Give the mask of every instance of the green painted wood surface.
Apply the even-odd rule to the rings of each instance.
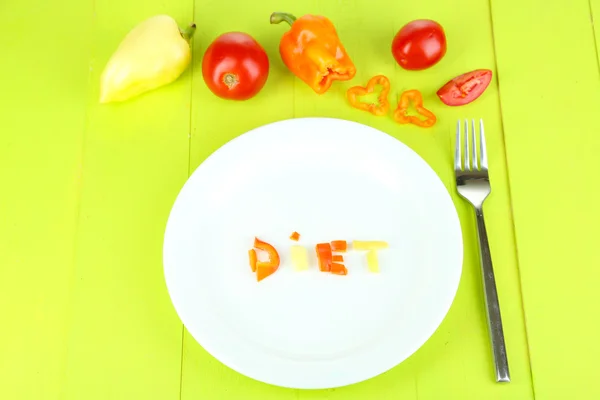
[[[590,0],[589,2],[592,25],[592,29],[594,34],[594,44],[598,62],[598,68],[600,72],[600,27],[597,25],[600,25],[600,0]],[[587,47],[589,50],[589,45]]]
[[[168,13],[178,20],[185,21],[191,19],[192,5],[183,2],[167,5],[157,0],[120,4],[118,14],[111,0],[96,0],[90,49],[90,83],[85,101],[87,105],[87,117],[83,143],[83,171],[76,242],[74,281],[71,294],[66,379],[63,389],[67,399],[148,398],[172,399],[177,397],[180,381],[181,325],[169,302],[162,274],[162,238],[165,222],[176,194],[187,177],[190,89],[189,73],[163,91],[160,96],[146,96],[128,104],[118,104],[105,107],[98,105],[99,88],[97,83],[103,67],[118,42],[139,19],[157,13]]]
[[[57,4],[34,0],[26,5],[11,1],[0,3],[0,46],[4,53],[0,69],[0,349],[0,399],[63,399],[66,377],[66,354],[69,343],[69,308],[71,304],[70,291],[76,286],[73,279],[76,231],[83,173],[81,152],[86,121],[86,106],[93,6],[91,2],[76,2]],[[49,16],[60,17],[62,24],[57,25]],[[73,26],[77,27],[77,35],[73,35]]]
[[[532,0],[523,2],[518,13],[508,2],[493,1],[493,23],[500,34],[495,36],[501,89],[501,97],[518,254],[536,399],[600,399],[600,388],[596,383],[598,371],[600,325],[593,317],[597,314],[600,255],[598,251],[600,191],[596,182],[600,164],[600,121],[597,117],[600,109],[600,74],[594,43],[594,34],[588,1],[554,2]],[[600,14],[595,14],[595,21],[600,21]],[[538,25],[531,24],[534,15]]]
[[[183,339],[182,400],[202,398],[219,399],[329,399],[370,398],[375,391],[379,399],[438,399],[441,393],[463,393],[467,398],[514,399],[530,399],[532,391],[511,224],[505,217],[510,211],[502,145],[497,87],[495,83],[481,101],[461,109],[444,108],[435,98],[435,90],[449,79],[463,72],[480,67],[495,68],[488,3],[461,0],[462,6],[470,10],[460,17],[473,22],[468,26],[450,16],[450,7],[436,7],[440,2],[430,0],[415,4],[395,2],[385,17],[381,9],[365,1],[343,1],[344,7],[329,1],[309,1],[293,7],[281,5],[281,1],[261,1],[245,12],[243,16],[215,20],[211,16],[219,12],[221,5],[210,1],[203,7],[196,6],[196,22],[210,33],[198,38],[204,42],[197,43],[200,54],[219,33],[237,29],[252,32],[269,52],[273,74],[261,95],[243,104],[218,100],[212,96],[198,75],[194,75],[191,162],[192,171],[209,154],[230,139],[252,128],[271,121],[292,117],[325,116],[354,120],[376,127],[400,139],[427,159],[448,187],[452,187],[452,139],[457,117],[482,117],[486,119],[495,191],[486,210],[494,225],[490,234],[496,263],[504,266],[497,275],[506,326],[514,384],[499,387],[491,378],[493,373],[487,336],[477,252],[473,246],[468,247],[459,293],[452,309],[435,336],[415,355],[397,368],[371,381],[349,387],[332,390],[304,392],[271,387],[244,377],[217,362],[199,346],[187,332]],[[285,27],[268,25],[268,17],[273,10],[285,10],[296,14],[313,13],[331,16],[349,53],[353,55],[358,71],[354,81],[337,85],[325,95],[318,97],[308,87],[292,77],[279,59],[277,45]],[[351,86],[364,83],[379,72],[391,77],[393,104],[402,91],[416,87],[425,92],[425,102],[441,119],[431,131],[398,125],[389,118],[379,118],[351,108],[345,103],[344,92]],[[450,47],[443,64],[425,72],[411,73],[397,67],[388,49],[394,33],[405,23],[424,14],[439,21],[446,27],[449,42],[463,45]],[[461,214],[466,242],[476,243],[474,216],[469,208],[455,195],[456,204]],[[245,115],[243,119],[229,123],[223,133],[222,115]],[[464,48],[473,49],[467,58]],[[471,35],[472,29],[478,30],[479,35]],[[363,30],[355,29],[362,24]]]
[[[596,154],[600,149],[598,121],[588,117],[600,108],[600,78],[597,48],[599,29],[591,24],[592,14],[600,21],[599,0],[548,3],[540,0],[476,0],[401,2],[354,0],[260,0],[249,5],[241,1],[186,0],[62,1],[50,5],[38,0],[26,4],[8,0],[0,4],[0,46],[4,50],[0,107],[0,398],[5,399],[331,399],[528,399],[598,398],[596,361],[600,355],[597,324],[593,322],[598,259],[592,243],[598,222],[598,189],[589,189],[600,166]],[[162,274],[162,234],[171,205],[189,174],[216,149],[247,130],[277,120],[306,116],[324,116],[350,119],[379,128],[409,145],[430,163],[452,194],[461,219],[466,248],[463,273],[457,297],[446,319],[430,340],[408,360],[385,374],[354,386],[324,391],[296,391],[269,386],[241,376],[208,355],[183,328],[169,301]],[[451,163],[455,119],[481,117],[486,121],[493,193],[486,204],[491,249],[496,270],[513,382],[505,386],[494,383],[481,286],[473,214],[453,191]],[[98,75],[123,35],[143,18],[160,13],[170,14],[182,25],[197,22],[192,67],[175,83],[121,105],[98,105]],[[359,70],[354,81],[336,84],[329,93],[319,97],[285,69],[276,49],[285,27],[268,25],[271,11],[324,14],[332,20]],[[231,102],[215,98],[203,82],[200,69],[203,51],[217,35],[234,29],[248,32],[263,44],[272,62],[269,79],[261,94],[247,102]],[[426,104],[440,120],[431,130],[397,125],[388,117],[375,117],[347,106],[344,90],[381,72],[391,78],[393,104],[401,91],[415,87],[423,91]],[[414,18],[433,18],[444,24],[449,42],[448,54],[440,64],[426,71],[408,72],[397,67],[388,50],[395,31]],[[474,68],[491,68],[496,76],[483,98],[459,109],[442,106],[433,92],[450,78]],[[565,149],[570,154],[561,165],[555,162]]]

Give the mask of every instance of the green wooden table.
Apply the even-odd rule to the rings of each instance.
[[[458,0],[454,1],[312,0],[211,1],[207,0],[29,1],[4,0],[0,6],[0,294],[0,399],[39,399],[210,399],[345,399],[599,399],[600,324],[596,321],[600,278],[599,226],[600,120],[600,65],[597,48],[600,38],[600,0]],[[410,146],[430,163],[453,195],[462,223],[465,244],[464,270],[457,297],[446,319],[431,339],[404,363],[377,378],[348,387],[322,391],[297,391],[268,386],[235,373],[207,354],[184,329],[169,300],[162,273],[162,241],[166,219],[177,193],[195,167],[224,143],[252,128],[277,120],[309,115],[351,119],[381,129]],[[486,328],[473,214],[452,188],[451,149],[456,119],[483,117],[486,122],[493,193],[486,205],[490,242],[496,270],[512,376],[511,384],[495,384]],[[123,35],[143,18],[160,13],[170,14],[181,24],[197,22],[193,66],[173,84],[121,105],[98,105],[98,76]],[[328,94],[317,96],[284,68],[276,47],[285,27],[268,25],[271,11],[323,14],[331,18],[359,70],[353,82],[337,84]],[[273,64],[267,84],[258,96],[244,103],[216,99],[203,83],[199,62],[206,47],[218,34],[234,30],[247,31],[263,44]],[[415,86],[425,93],[425,101],[440,119],[431,131],[402,126],[347,106],[344,90],[379,73],[387,74],[395,85],[392,95]],[[392,37],[403,24],[415,18],[432,18],[444,24],[450,47],[442,63],[429,70],[412,74],[397,67],[388,50]],[[482,99],[461,108],[444,107],[433,92],[448,79],[474,68],[492,68],[495,78]]]

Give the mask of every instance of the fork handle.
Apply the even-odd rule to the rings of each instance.
[[[492,346],[496,375],[496,382],[510,382],[510,377],[507,356],[498,297],[493,268],[485,223],[482,208],[476,207],[476,214],[480,252],[480,259],[482,271],[485,300],[487,314],[488,326]]]

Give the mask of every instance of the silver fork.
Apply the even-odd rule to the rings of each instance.
[[[472,120],[470,133],[468,120],[464,120],[464,134],[461,136],[461,120],[457,123],[454,167],[458,193],[474,206],[477,223],[480,253],[480,261],[482,270],[484,291],[489,333],[491,340],[497,382],[510,382],[510,376],[498,297],[485,223],[483,212],[483,203],[491,191],[489,179],[483,120],[480,120],[479,140],[477,140],[475,120]]]

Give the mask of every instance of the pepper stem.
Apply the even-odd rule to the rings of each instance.
[[[196,24],[192,22],[189,26],[183,29],[180,28],[180,33],[181,35],[184,39],[185,40],[189,42],[193,36],[196,30]]]
[[[296,17],[293,15],[288,13],[278,12],[273,12],[270,17],[270,23],[273,24],[278,24],[284,21],[288,23],[291,27],[296,20]]]

